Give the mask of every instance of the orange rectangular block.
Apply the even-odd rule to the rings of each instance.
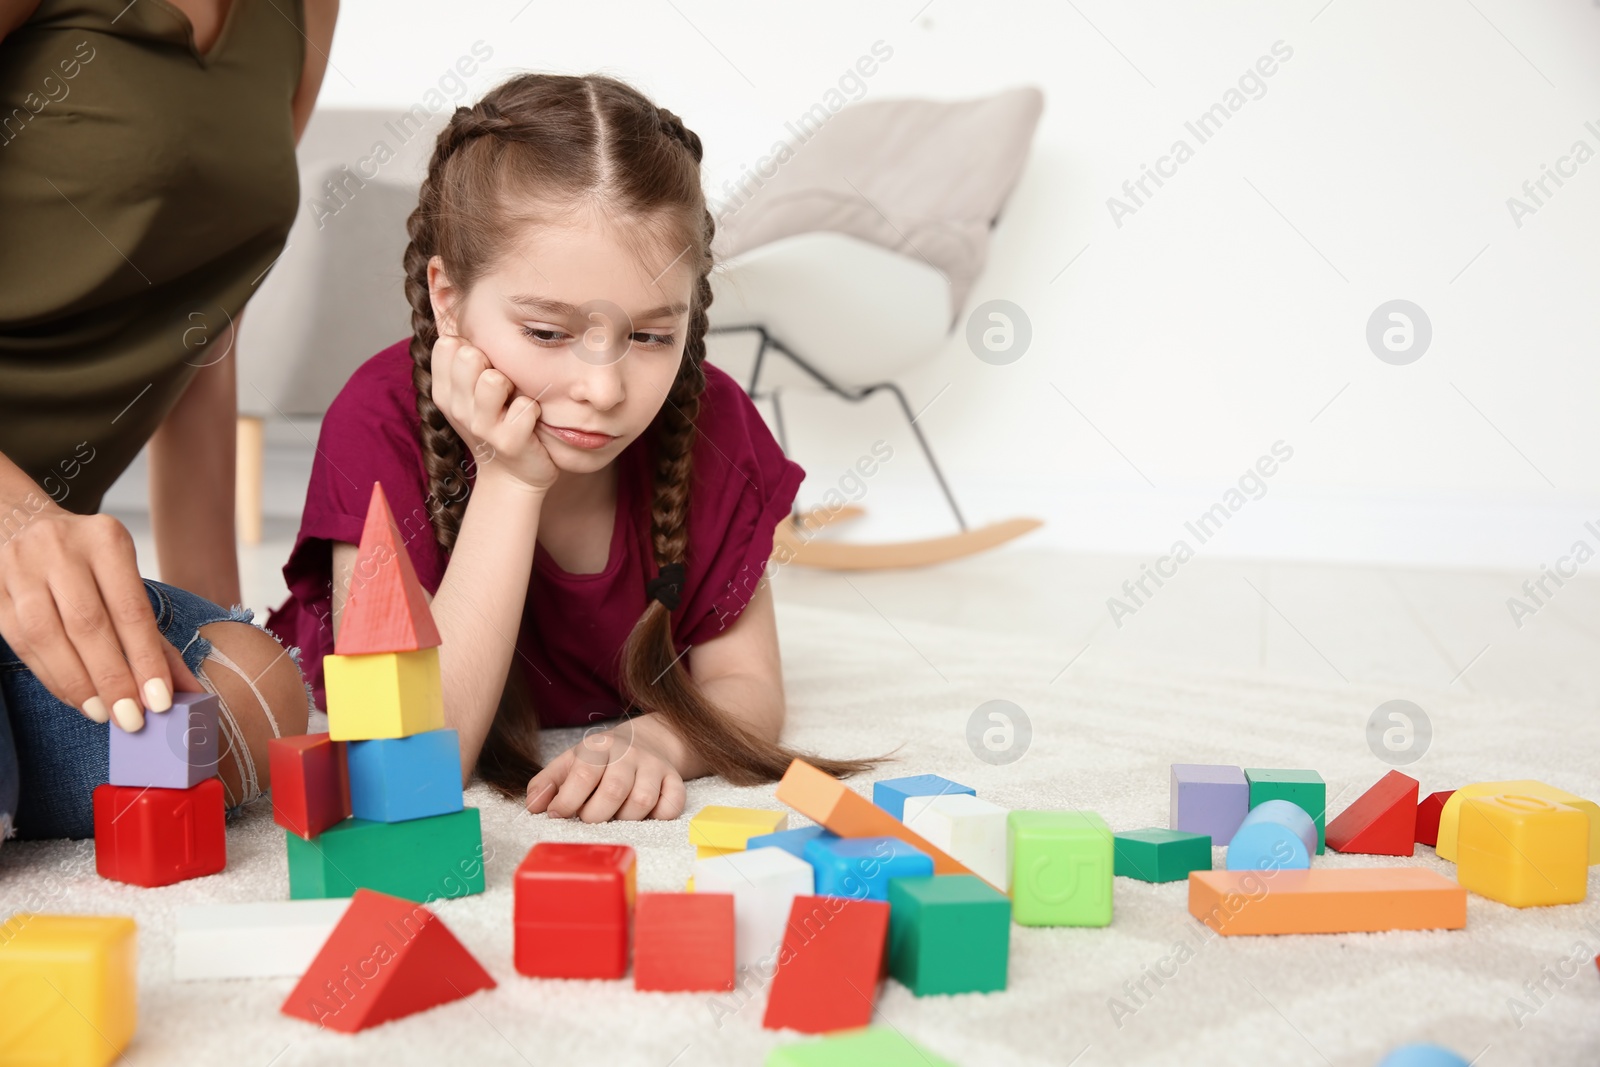
[[[1366,932],[1401,929],[1460,929],[1466,924],[1466,891],[1458,883],[1424,868],[1388,867],[1264,871],[1194,871],[1189,876],[1189,912],[1223,935]]]
[[[843,782],[800,759],[794,759],[776,788],[777,799],[841,837],[896,837],[923,851],[933,859],[935,874],[973,874],[971,870],[909,829],[899,819],[848,788]]]

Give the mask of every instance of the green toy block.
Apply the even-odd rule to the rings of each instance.
[[[1312,818],[1317,830],[1317,855],[1325,854],[1327,797],[1325,780],[1313,769],[1273,769],[1245,768],[1244,772],[1249,786],[1249,807],[1253,808],[1267,800],[1280,799],[1290,801],[1303,809]]]
[[[1011,912],[1010,899],[976,875],[899,876],[888,881],[888,896],[891,907],[889,938],[889,972],[916,995],[998,991],[1006,988]]]
[[[1211,836],[1161,828],[1116,833],[1114,845],[1114,871],[1116,875],[1154,883],[1184,880],[1192,870],[1212,870]]]
[[[905,1037],[898,1030],[887,1027],[864,1027],[842,1031],[818,1040],[800,1041],[781,1045],[771,1051],[764,1062],[764,1067],[956,1067],[951,1061],[936,1055]]]
[[[473,807],[456,812],[394,823],[348,818],[308,841],[286,830],[291,899],[350,897],[362,887],[421,903],[485,892],[484,867],[479,811]]]
[[[1007,846],[1012,865],[1011,889],[1013,921],[1026,926],[1106,926],[1112,920],[1113,836],[1103,818],[1091,811],[1055,810],[1032,811],[1014,810],[1007,815]]]

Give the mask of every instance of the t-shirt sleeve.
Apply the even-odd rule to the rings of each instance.
[[[695,456],[696,488],[690,506],[689,567],[703,572],[699,581],[691,574],[682,615],[678,622],[678,644],[697,644],[714,638],[730,627],[754,596],[772,554],[775,528],[789,515],[806,471],[785,455],[747,392],[725,372],[707,363],[707,387],[702,399]]]

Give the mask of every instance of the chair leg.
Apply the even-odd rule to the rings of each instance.
[[[915,418],[904,395],[896,383],[887,382],[873,388],[885,388],[892,392],[898,401],[907,419],[909,426],[915,435],[921,448],[958,523],[960,530],[965,532],[968,528],[963,516],[923,434],[915,422]]]
[[[253,546],[260,544],[262,538],[263,504],[264,418],[240,415],[237,420],[236,439],[236,523],[241,544]]]

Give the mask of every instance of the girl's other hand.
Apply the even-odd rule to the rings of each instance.
[[[656,732],[664,727],[654,721],[658,716],[646,715],[626,721],[609,730],[593,733],[558,757],[530,780],[526,798],[527,811],[565,818],[577,814],[585,823],[610,820],[675,819],[686,809],[686,790],[682,777],[667,754],[671,747]]]
[[[542,410],[536,399],[516,392],[509,378],[491,366],[486,354],[459,336],[449,335],[439,337],[433,348],[431,397],[472,453],[480,469],[496,468],[526,487],[541,492],[549,490],[560,473],[535,430]]]

